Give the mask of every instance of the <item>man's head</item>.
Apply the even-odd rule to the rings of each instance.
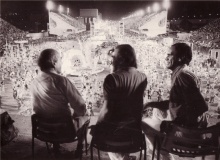
[[[38,62],[38,66],[40,67],[41,71],[48,71],[52,69],[54,69],[57,73],[61,73],[61,59],[60,55],[56,50],[52,49],[46,49],[42,51],[39,57]]]
[[[115,71],[121,68],[133,67],[137,68],[136,54],[135,53],[134,49],[128,44],[121,44],[123,45],[118,45],[115,49],[113,55],[112,53],[113,61],[113,71]]]
[[[192,59],[192,51],[190,46],[189,46],[185,43],[177,43],[171,46],[171,53],[167,55],[166,62],[167,60],[167,68],[173,70],[177,67],[185,64],[188,65],[189,65],[189,64]]]

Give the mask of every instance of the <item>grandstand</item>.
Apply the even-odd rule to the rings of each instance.
[[[156,13],[151,13],[153,14],[148,14],[144,16],[140,19],[136,21],[136,22],[132,24],[131,29],[134,30],[139,31],[140,29],[139,28],[151,20],[154,15],[156,15]]]
[[[220,19],[217,19],[210,22],[210,23],[205,26],[201,28],[196,31],[192,32],[191,42],[192,40],[192,42],[201,46],[212,48],[220,48]]]
[[[52,12],[50,12],[50,34],[54,34],[60,36],[60,35],[67,36],[70,34],[74,33],[78,33],[86,30],[86,26],[80,22],[78,21],[74,18],[68,15]]]
[[[129,30],[134,32],[137,33],[141,33],[145,34],[149,36],[157,36],[157,35],[166,33],[166,27],[167,11],[163,10],[159,12],[156,12],[144,15],[145,16],[139,16],[131,17],[124,19],[125,29],[129,29]]]
[[[0,53],[1,53],[3,49],[5,44],[6,44],[6,40],[10,43],[15,41],[16,40],[22,40],[26,39],[26,32],[23,31],[17,28],[11,24],[7,22],[1,18],[0,19],[0,24],[1,28],[0,33]]]
[[[134,24],[142,18],[142,16],[136,16],[132,17],[126,18],[125,17],[124,22],[125,29],[130,29],[133,24]]]

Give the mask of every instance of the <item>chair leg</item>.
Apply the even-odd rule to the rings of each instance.
[[[32,135],[32,159],[34,159],[34,137]]]
[[[46,144],[47,150],[49,154],[51,153],[49,147],[48,143],[46,141]]]
[[[140,154],[140,160],[142,159],[142,149],[141,147]]]
[[[160,144],[161,146],[160,141],[160,140],[161,139],[157,138],[157,160],[160,160],[160,146],[161,148]]]
[[[86,152],[86,156],[88,153],[88,146],[87,137],[87,133],[86,135],[87,131],[85,134],[85,142]]]
[[[79,159],[82,160],[82,155],[81,153]]]
[[[101,160],[100,154],[100,150],[98,149],[97,148],[98,152],[98,159]]]
[[[215,160],[219,160],[220,158],[219,159],[220,155],[219,157],[220,153],[220,152],[216,151],[219,153],[216,153],[215,158]]]
[[[91,160],[93,160],[93,145],[91,141],[90,148],[90,155],[91,153],[90,157],[91,155]]]
[[[146,160],[146,153],[147,155],[146,151],[147,149],[145,137],[144,135],[144,160]]]
[[[157,138],[155,135],[154,140],[153,147],[153,151],[152,160],[154,160],[155,152],[156,147],[157,143],[156,144]]]
[[[144,160],[147,160],[147,154],[146,156],[147,152],[146,154],[146,147],[144,150]]]

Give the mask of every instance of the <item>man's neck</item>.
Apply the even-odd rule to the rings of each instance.
[[[48,73],[51,73],[58,74],[55,69],[51,68],[53,69],[49,69],[42,72]]]
[[[172,70],[172,75],[176,74],[179,70],[182,70],[180,69],[185,67],[185,65],[180,65],[176,67],[174,67],[176,68]]]
[[[185,65],[180,65],[176,66],[172,68],[169,69],[173,72],[175,72],[175,70],[178,70],[176,69],[183,67]]]

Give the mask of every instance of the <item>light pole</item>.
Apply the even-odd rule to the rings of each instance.
[[[149,7],[147,7],[147,13],[150,13],[151,12],[151,8]]]
[[[52,10],[54,5],[52,1],[48,0],[46,4],[46,7],[48,11],[49,22],[48,29],[48,34],[50,31],[50,10]]]
[[[170,0],[164,0],[163,5],[163,6],[167,11],[170,7]]]
[[[63,12],[63,6],[61,5],[60,4],[58,10],[60,14]]]
[[[167,24],[168,14],[168,10],[170,7],[170,0],[164,0],[163,5],[163,6],[167,12],[165,22],[166,27],[167,29]]]
[[[69,15],[69,11],[70,11],[68,7],[67,9],[67,15]]]
[[[154,3],[153,8],[153,9],[154,12],[158,12],[160,9],[160,7],[158,3]]]

